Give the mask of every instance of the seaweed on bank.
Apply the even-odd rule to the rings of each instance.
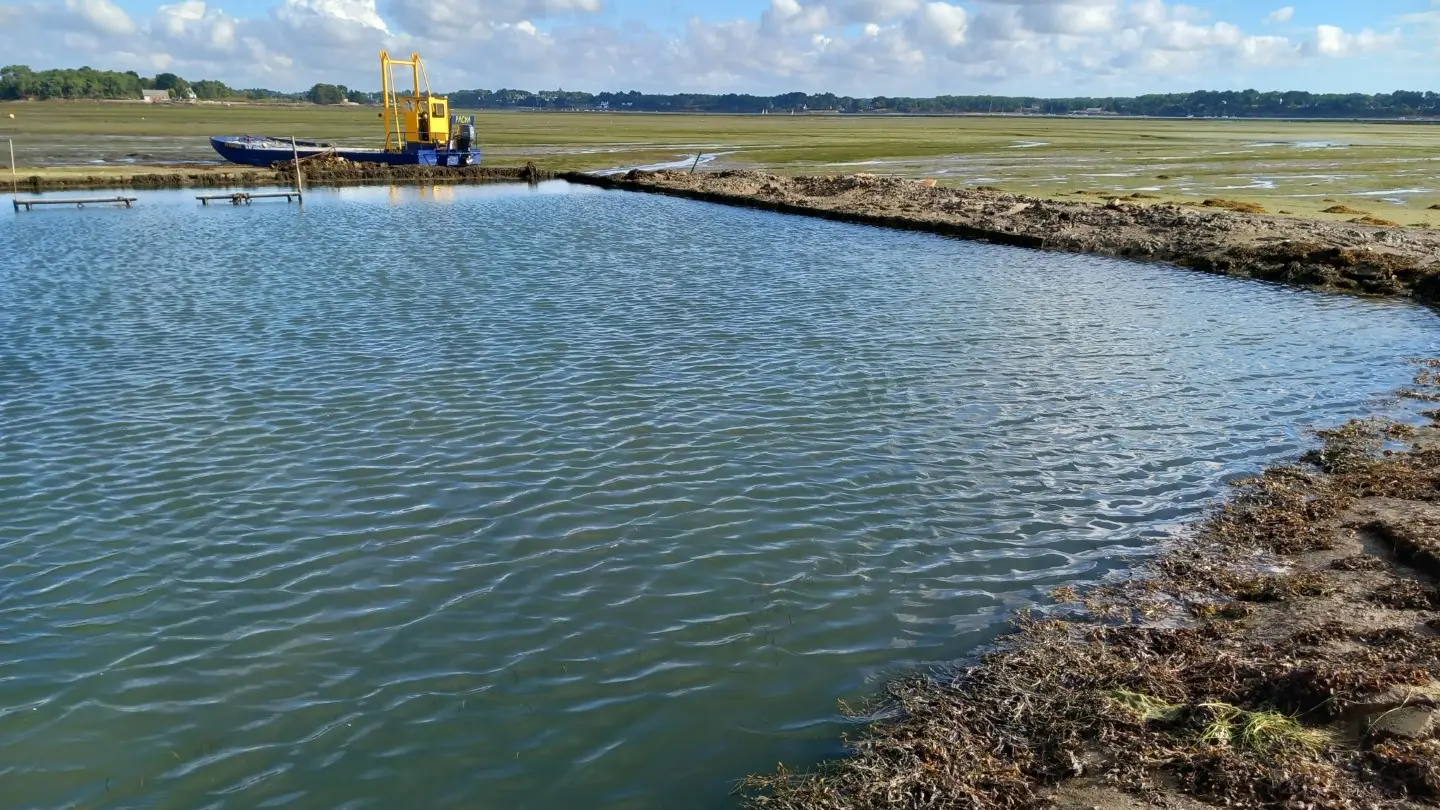
[[[1057,599],[1084,602],[1088,611],[1063,619],[1020,615],[1011,634],[974,664],[934,678],[911,678],[891,684],[885,697],[893,710],[850,743],[851,755],[805,775],[785,771],[749,777],[742,785],[748,807],[783,810],[860,810],[921,807],[1009,810],[1050,805],[1057,787],[1078,776],[1150,799],[1181,793],[1206,803],[1241,808],[1351,808],[1437,806],[1440,790],[1440,619],[1413,611],[1440,611],[1440,589],[1408,566],[1430,560],[1435,526],[1389,517],[1382,530],[1355,517],[1376,506],[1435,501],[1440,474],[1439,427],[1420,428],[1384,420],[1359,420],[1319,434],[1321,445],[1301,466],[1278,467],[1239,484],[1234,496],[1146,568],[1149,577],[1088,590],[1060,589]],[[1361,554],[1355,530],[1383,535],[1380,554]],[[1374,606],[1376,592],[1388,594],[1393,611]]]
[[[421,166],[391,166],[340,161],[318,161],[302,160],[306,183],[314,185],[344,185],[406,183],[478,184],[527,182],[531,184],[554,178],[554,174],[540,169],[532,162],[523,167],[499,167],[475,166],[460,168]],[[180,171],[144,173],[125,176],[45,177],[38,175],[20,179],[19,186],[31,192],[101,188],[121,188],[147,190],[201,188],[250,188],[274,186],[289,187],[295,182],[293,161],[283,161],[268,168],[237,167],[233,170]]]
[[[457,184],[478,184],[504,182],[520,182],[535,183],[553,178],[553,173],[540,170],[532,161],[521,167],[494,167],[475,165],[464,167],[452,167],[409,165],[393,166],[384,164],[352,162],[341,159],[312,159],[301,159],[301,167],[307,183],[318,185],[366,184],[388,182],[415,182]],[[278,182],[289,182],[294,172],[294,161],[282,161],[271,168]]]

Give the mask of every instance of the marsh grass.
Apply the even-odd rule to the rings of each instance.
[[[1367,210],[1347,207],[1351,215],[1393,219],[1379,210],[1404,213],[1417,223],[1440,224],[1440,191],[1383,199],[1385,190],[1440,187],[1433,165],[1423,159],[1433,151],[1435,127],[1396,123],[979,117],[742,116],[509,112],[481,111],[476,117],[487,165],[510,166],[533,160],[542,170],[567,171],[656,164],[700,153],[724,153],[714,166],[763,168],[781,174],[871,173],[934,178],[949,185],[998,185],[1017,193],[1059,198],[1083,187],[1107,196],[1176,203],[1214,198],[1339,221],[1344,215],[1321,214],[1329,201],[1361,195]],[[289,135],[373,145],[379,134],[375,109],[300,105],[161,105],[49,102],[0,104],[18,118],[0,118],[0,137],[15,137],[22,164],[43,165],[47,147],[82,144],[97,135],[192,139],[199,155],[210,158],[206,135],[243,133]],[[1013,148],[1020,142],[1044,143],[1036,148]]]

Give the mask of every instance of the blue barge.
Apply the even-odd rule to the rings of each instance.
[[[432,94],[420,55],[412,53],[409,60],[392,59],[387,52],[381,50],[383,109],[379,116],[383,122],[385,140],[383,148],[342,147],[315,141],[293,141],[289,138],[243,135],[213,136],[210,140],[215,151],[229,161],[239,164],[267,167],[280,162],[332,154],[349,161],[400,166],[408,165],[460,167],[480,164],[482,154],[475,141],[475,118],[451,115],[447,97]],[[412,69],[413,84],[406,94],[397,93],[393,72],[395,66]]]
[[[282,161],[291,161],[297,153],[301,160],[331,153],[348,161],[393,165],[412,165],[460,167],[480,164],[482,157],[481,149],[419,148],[393,152],[383,150],[337,146],[321,142],[296,140],[293,149],[290,139],[264,136],[237,135],[233,136],[214,136],[209,139],[216,152],[228,161],[239,164],[266,167]]]

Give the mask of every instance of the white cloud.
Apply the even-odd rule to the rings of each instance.
[[[1082,2],[1050,3],[1032,2],[1024,4],[1020,18],[1033,30],[1040,33],[1080,35],[1101,33],[1112,30],[1116,26],[1121,10],[1120,4],[1112,0],[1082,0]]]
[[[109,0],[65,0],[65,7],[77,20],[91,27],[94,31],[103,35],[126,35],[135,31],[135,24],[125,12]]]
[[[1397,21],[1403,25],[1407,24],[1429,26],[1440,26],[1440,0],[1430,0],[1431,10],[1401,14]]]
[[[775,35],[809,34],[826,29],[832,24],[830,9],[823,3],[805,5],[797,0],[771,0],[771,7],[761,14],[760,30],[768,34]]]
[[[910,15],[921,6],[923,0],[849,0],[849,2],[841,2],[836,5],[839,18],[846,22],[873,23],[886,22]]]
[[[383,32],[388,32],[388,26],[379,14],[374,0],[285,0],[276,14],[282,19],[298,20],[319,19],[346,24],[353,24]]]
[[[1372,52],[1389,47],[1399,42],[1402,35],[1397,31],[1386,34],[1381,34],[1367,28],[1357,33],[1351,33],[1338,26],[1328,25],[1318,25],[1315,30],[1315,38],[1311,47],[1316,54],[1329,57],[1343,57]]]
[[[196,0],[157,0],[148,12],[128,14],[111,0],[0,0],[0,59],[43,67],[82,64],[136,70],[168,69],[190,78],[219,78],[235,86],[266,86],[294,91],[320,81],[374,88],[376,51],[422,52],[437,89],[510,86],[769,93],[796,89],[867,95],[1004,92],[1104,94],[1189,89],[1242,82],[1264,87],[1268,69],[1296,67],[1380,51],[1404,39],[1401,34],[1320,26],[1304,38],[1257,34],[1198,5],[1162,0],[772,0],[759,12],[693,18],[677,32],[617,18],[602,0],[271,0],[267,10]],[[1268,16],[1267,22],[1289,21],[1288,6]],[[1415,17],[1440,16],[1440,2]]]
[[[477,35],[488,37],[493,25],[512,24],[558,15],[597,13],[602,9],[601,0],[387,0],[386,10],[390,17],[408,33],[424,38],[458,40]]]
[[[1270,24],[1282,24],[1290,22],[1294,18],[1295,8],[1292,6],[1286,6],[1272,11],[1265,19],[1265,23]]]
[[[919,43],[946,48],[954,48],[965,42],[967,29],[967,13],[963,8],[944,2],[927,2],[911,19],[914,39]]]
[[[217,9],[209,9],[203,0],[186,0],[180,3],[159,6],[149,26],[151,35],[160,40],[177,44],[182,48],[189,43],[204,44],[228,53],[236,48],[237,22]]]
[[[1301,52],[1301,47],[1284,37],[1274,36],[1254,36],[1243,39],[1238,45],[1235,51],[1246,64],[1262,66],[1283,63],[1297,58]]]

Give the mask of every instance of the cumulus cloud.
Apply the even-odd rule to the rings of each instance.
[[[876,24],[902,18],[915,12],[922,4],[922,0],[849,0],[851,1],[837,3],[835,7],[840,19],[848,23],[854,22]]]
[[[1430,0],[1430,10],[1426,11],[1413,12],[1400,15],[1398,21],[1402,24],[1429,26],[1440,26],[1440,0]]]
[[[1303,37],[1258,34],[1195,5],[1165,0],[770,0],[760,11],[693,17],[678,31],[663,31],[636,21],[617,22],[604,0],[271,0],[265,5],[220,7],[214,0],[156,0],[148,11],[123,10],[112,0],[0,0],[0,50],[6,60],[42,67],[81,64],[139,70],[169,69],[191,78],[218,78],[234,85],[300,89],[319,81],[374,87],[375,51],[423,52],[436,88],[500,86],[768,93],[797,89],[869,95],[975,92],[1125,92],[1186,89],[1211,83],[1217,74],[1351,57],[1393,46],[1400,34],[1319,26]],[[1269,15],[1267,23],[1288,22],[1294,11],[1288,6]]]
[[[1275,10],[1268,14],[1264,21],[1268,24],[1281,24],[1290,22],[1294,16],[1295,10],[1293,6],[1286,6]]]
[[[1368,28],[1355,33],[1346,32],[1343,28],[1332,25],[1321,25],[1316,27],[1312,50],[1322,56],[1331,57],[1346,57],[1381,50],[1397,43],[1402,35],[1397,31],[1382,35]]]
[[[76,21],[103,35],[126,35],[135,31],[135,25],[127,13],[108,0],[65,0],[65,7],[73,16]]]
[[[797,0],[771,0],[771,7],[761,14],[760,30],[769,34],[783,36],[793,34],[810,34],[827,29],[832,25],[830,8],[824,3],[805,5]]]
[[[327,25],[366,28],[388,33],[388,26],[379,14],[374,0],[286,0],[276,13],[277,18],[302,24],[308,21],[322,21]]]
[[[918,43],[946,48],[954,48],[964,43],[966,39],[967,23],[967,13],[963,8],[944,2],[927,2],[911,17],[913,37]]]
[[[602,10],[601,0],[387,0],[386,11],[397,24],[409,33],[422,37],[456,40],[479,34],[490,34],[496,25],[512,25],[558,15],[593,14]]]
[[[237,22],[222,11],[209,8],[203,0],[188,0],[177,4],[160,6],[150,24],[151,35],[163,41],[176,44],[182,48],[191,43],[207,45],[225,52],[233,51],[236,46]]]
[[[1023,2],[1021,17],[1028,28],[1040,33],[1080,35],[1101,33],[1112,30],[1115,26],[1122,9],[1117,0],[1082,0],[1078,2],[1049,3],[1045,2]]]

